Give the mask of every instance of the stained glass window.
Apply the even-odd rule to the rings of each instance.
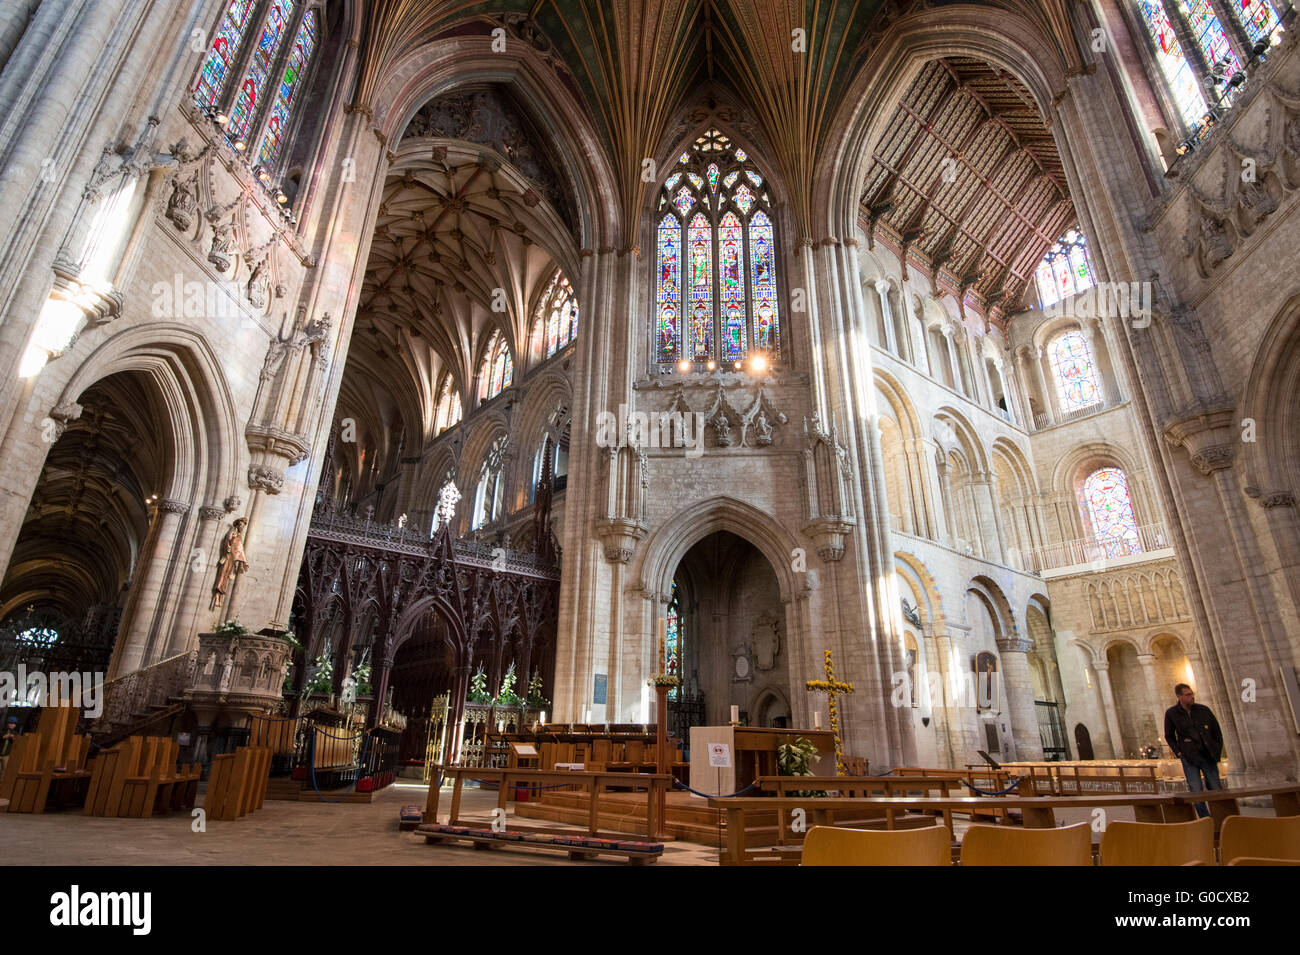
[[[578,306],[569,280],[558,270],[539,300],[534,328],[534,354],[538,359],[550,357],[575,339],[578,319]]]
[[[1270,40],[1272,34],[1279,27],[1280,22],[1271,4],[1265,0],[1240,0],[1240,18],[1252,43]],[[1239,0],[1229,0],[1230,5]]]
[[[681,288],[680,275],[680,251],[682,228],[678,220],[670,214],[661,220],[657,233],[658,256],[656,290],[656,320],[657,354],[659,362],[676,362],[681,356],[680,316]]]
[[[1101,546],[1106,557],[1120,557],[1141,553],[1142,548],[1125,475],[1121,469],[1108,467],[1093,472],[1085,481],[1083,487],[1083,506],[1092,526],[1092,536]]]
[[[226,135],[234,142],[246,141],[251,127],[261,105],[261,99],[266,90],[268,78],[290,22],[296,5],[295,0],[274,0],[268,12],[267,18],[251,63],[231,113]]]
[[[712,268],[713,242],[712,225],[703,213],[698,213],[691,222],[688,235],[689,253],[689,292],[690,352],[692,360],[706,360],[712,356],[713,328],[713,289]]]
[[[211,49],[201,70],[194,94],[194,102],[200,106],[215,106],[223,90],[234,60],[237,55],[254,6],[254,0],[232,0],[219,26]]]
[[[657,257],[655,265],[655,352],[658,363],[725,361],[729,363],[745,360],[757,349],[773,356],[779,352],[780,339],[775,268],[776,237],[768,193],[755,194],[765,180],[723,133],[713,128],[697,139],[683,159],[684,168],[666,178],[658,205],[664,212],[657,228]]]
[[[683,680],[681,661],[684,654],[684,623],[680,599],[680,592],[675,580],[672,589],[672,598],[667,609],[665,645],[669,662],[669,672]],[[674,687],[669,690],[668,699],[677,700],[678,689]]]
[[[1102,399],[1096,369],[1086,338],[1081,331],[1074,330],[1061,335],[1052,341],[1048,349],[1049,357],[1056,379],[1057,389],[1063,412],[1068,413],[1097,404]]]
[[[1181,116],[1186,125],[1193,130],[1200,126],[1207,108],[1206,102],[1191,66],[1183,50],[1162,0],[1140,0],[1139,7],[1155,46],[1156,58]]]
[[[766,213],[760,211],[753,216],[749,228],[751,284],[753,292],[754,332],[756,348],[774,353],[779,352],[779,330],[774,261],[774,233],[772,224]]]
[[[1047,254],[1037,270],[1036,277],[1042,307],[1049,307],[1096,284],[1085,239],[1077,230],[1069,230]]]
[[[293,43],[275,99],[259,153],[258,162],[262,164],[272,163],[278,155],[296,95],[302,85],[300,81],[309,62],[317,39],[315,11],[308,11],[305,15]]]
[[[452,375],[448,372],[444,377],[436,408],[434,432],[435,436],[460,421],[462,416],[462,406],[459,392],[455,389]]]
[[[1230,76],[1241,69],[1241,64],[1232,49],[1222,24],[1211,6],[1209,0],[1176,0],[1179,8],[1185,17],[1208,65],[1212,68],[1216,65],[1225,65],[1226,75]]]
[[[513,382],[513,360],[504,337],[498,329],[493,333],[480,368],[479,401],[492,399]]]

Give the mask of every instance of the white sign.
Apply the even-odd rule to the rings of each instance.
[[[717,768],[731,768],[730,747],[724,743],[708,743],[709,757],[709,766]]]

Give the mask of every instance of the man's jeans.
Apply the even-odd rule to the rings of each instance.
[[[1194,792],[1223,789],[1218,773],[1217,763],[1193,761],[1184,756],[1180,757],[1189,791]],[[1208,806],[1204,803],[1196,803],[1195,807],[1198,817],[1205,817],[1209,815]]]

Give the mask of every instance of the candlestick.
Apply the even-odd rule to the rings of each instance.
[[[739,709],[738,705],[731,705],[730,710],[730,722],[733,724],[739,724]]]

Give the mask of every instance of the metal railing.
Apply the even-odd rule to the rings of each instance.
[[[1029,570],[1036,573],[1066,567],[1104,562],[1108,560],[1135,556],[1172,547],[1170,539],[1162,522],[1139,527],[1130,537],[1099,538],[1094,537],[1054,543],[1032,549],[1028,556]]]

